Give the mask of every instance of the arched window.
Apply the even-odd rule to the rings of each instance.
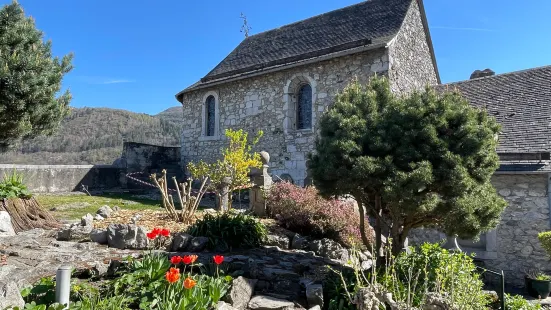
[[[312,87],[308,84],[304,84],[306,85],[301,86],[298,92],[297,97],[297,107],[296,125],[297,129],[308,129],[312,128]]]
[[[205,110],[205,136],[213,136],[215,135],[216,113],[216,101],[215,96],[211,95],[207,97],[205,105],[206,105]]]

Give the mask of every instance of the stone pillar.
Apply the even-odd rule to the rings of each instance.
[[[258,216],[267,216],[265,193],[270,190],[272,183],[272,179],[268,172],[270,156],[266,151],[260,152],[261,158],[263,164],[261,169],[251,169],[250,175],[253,186],[250,190],[250,208],[253,213]]]
[[[224,177],[222,181],[222,183],[219,190],[218,196],[219,204],[218,202],[219,211],[221,212],[225,212],[229,210],[231,196],[231,192],[230,188],[231,182],[232,181],[230,177]]]

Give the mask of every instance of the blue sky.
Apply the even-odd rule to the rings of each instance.
[[[19,0],[27,14],[34,17],[38,26],[53,43],[54,54],[61,55],[71,52],[75,53],[74,70],[64,79],[64,86],[69,88],[73,94],[72,106],[106,107],[123,109],[152,114],[177,105],[174,95],[203,76],[228,54],[242,40],[240,12],[247,16],[253,34],[358,2],[358,0],[285,0],[272,1],[234,0],[205,0],[201,1],[179,0]],[[551,0],[424,0],[442,81],[447,82],[467,79],[473,70],[488,68],[501,73],[551,64]],[[0,0],[0,4],[7,4],[10,0]]]

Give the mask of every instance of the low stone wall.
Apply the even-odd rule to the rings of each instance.
[[[481,242],[475,243],[464,242],[465,246],[461,248],[467,252],[475,253],[477,258],[483,261],[486,268],[504,271],[506,283],[512,286],[519,287],[524,286],[524,275],[527,270],[538,270],[551,275],[551,260],[540,245],[537,235],[541,232],[551,230],[550,218],[549,189],[548,174],[495,174],[492,179],[492,183],[498,192],[509,204],[502,214],[500,222],[496,229],[481,236]],[[410,244],[418,244],[423,241],[437,242],[447,237],[436,230],[419,229],[412,232],[409,239]]]
[[[81,185],[85,185],[90,190],[119,188],[124,181],[125,169],[115,167],[108,165],[22,165],[0,164],[0,179],[3,179],[4,175],[13,173],[14,170],[23,175],[24,181],[30,191],[35,193],[56,192],[68,192],[81,189]]]
[[[131,142],[125,142],[123,148],[123,156],[128,172],[141,172],[148,171],[152,169],[163,169],[169,166],[179,166],[181,158],[181,147],[168,147],[153,145]]]

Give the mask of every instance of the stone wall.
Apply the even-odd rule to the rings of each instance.
[[[129,172],[144,172],[153,169],[162,169],[168,166],[179,165],[181,158],[180,147],[168,147],[132,142],[125,142],[123,148],[123,153],[122,157],[125,162],[124,164],[128,171]]]
[[[549,186],[547,174],[495,174],[492,179],[492,183],[498,192],[509,204],[502,214],[500,223],[495,231],[486,234],[481,238],[486,238],[485,243],[486,251],[477,251],[477,257],[483,260],[487,268],[505,271],[506,282],[510,285],[520,287],[524,285],[524,272],[533,269],[538,269],[544,272],[551,273],[551,260],[540,245],[537,236],[539,232],[550,230]],[[447,237],[443,234],[434,230],[415,230],[410,236],[410,244],[418,244],[423,241],[437,242]]]
[[[92,165],[22,165],[0,164],[0,179],[3,179],[4,175],[12,173],[14,170],[23,175],[24,181],[32,193],[57,192],[68,192],[81,189],[81,185],[85,185],[89,190],[110,189],[120,187],[123,180],[124,182],[124,169],[117,168],[112,166]]]
[[[409,92],[415,89],[422,89],[428,85],[433,85],[437,84],[437,78],[435,69],[432,60],[432,56],[427,41],[423,27],[419,6],[417,1],[412,1],[411,5],[400,30],[389,48],[389,58],[390,64],[389,75],[392,91],[402,93]]]
[[[289,174],[296,184],[303,184],[306,177],[306,164],[307,154],[313,150],[315,134],[317,127],[316,121],[333,101],[335,95],[342,90],[356,75],[361,83],[366,83],[374,73],[386,74],[389,66],[387,51],[382,48],[312,64],[241,80],[190,92],[183,95],[184,123],[182,150],[182,162],[197,161],[201,159],[209,161],[220,155],[219,151],[225,144],[224,130],[228,128],[243,129],[253,135],[261,128],[265,133],[256,150],[267,150],[271,156],[271,173],[277,175]],[[312,86],[313,94],[313,130],[293,130],[292,118],[295,114],[292,105],[296,86],[306,82]],[[202,137],[203,104],[210,93],[218,99],[218,130],[213,137]]]

